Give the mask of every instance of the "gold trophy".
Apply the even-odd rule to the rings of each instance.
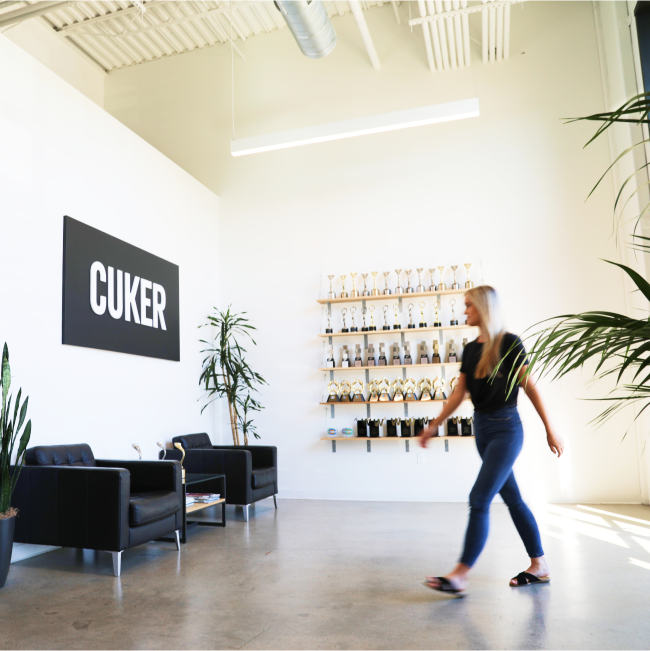
[[[456,276],[456,270],[458,269],[458,265],[455,265],[451,267],[454,277],[454,281],[452,285],[452,289],[457,290],[455,289],[460,289],[460,285],[457,281]]]
[[[409,316],[410,321],[408,325],[407,324],[407,329],[414,329],[415,325],[413,324],[412,315],[412,310],[414,306],[411,302],[408,306]]]
[[[389,271],[387,272],[383,272],[383,273],[385,280],[385,289],[383,290],[383,294],[386,295],[391,295],[392,293],[388,286],[388,276],[389,276],[391,272]]]
[[[347,298],[348,294],[345,290],[345,280],[347,276],[345,275],[341,275],[340,277],[342,281],[342,290],[340,296],[342,298]]]
[[[339,402],[339,395],[340,387],[338,383],[332,380],[328,384],[329,395],[327,401],[329,403]]]
[[[327,312],[327,322],[328,322],[326,330],[326,334],[332,334],[333,330],[331,326],[331,311],[328,307]]]
[[[371,305],[369,309],[370,313],[370,318],[371,322],[369,328],[370,331],[376,331],[377,329],[375,325],[374,324],[374,316],[375,306]]]
[[[384,305],[382,309],[383,311],[384,320],[384,324],[382,328],[382,330],[386,331],[391,329],[387,322],[387,313],[388,309],[389,309],[387,305]]]
[[[362,296],[369,296],[370,294],[369,290],[367,288],[367,278],[369,274],[367,273],[362,274],[362,275],[364,283],[364,288],[362,292]]]
[[[401,326],[399,322],[399,304],[394,304],[393,308],[395,317],[395,322],[393,326],[393,330],[400,330]]]
[[[441,377],[436,377],[433,383],[434,393],[434,400],[445,400],[446,396],[444,390],[446,384],[445,380]]]
[[[340,401],[342,403],[347,403],[352,401],[351,397],[351,393],[352,387],[349,381],[343,380],[339,385],[341,390]]]
[[[438,269],[440,272],[440,282],[438,286],[438,291],[443,291],[447,289],[446,285],[444,282],[444,271],[445,267],[443,266],[439,266]]]
[[[416,381],[412,378],[408,378],[404,384],[404,393],[405,391],[404,401],[417,401],[417,397],[415,393],[417,386]]]
[[[366,307],[364,307],[361,309],[363,320],[362,332],[366,332],[370,330],[366,324],[366,317],[367,311],[368,311]]]
[[[395,294],[397,295],[405,293],[403,289],[400,285],[400,277],[402,270],[400,269],[396,269],[395,271],[397,275],[397,280],[398,280],[396,289],[395,290]]]
[[[374,285],[372,291],[371,289],[371,294],[372,296],[376,296],[380,295],[380,293],[377,287],[377,279],[378,271],[373,271],[375,272],[371,272],[373,277],[373,281]]]
[[[442,324],[439,317],[438,310],[440,306],[439,302],[435,300],[434,304],[435,314],[435,318],[434,327],[440,327],[443,325]]]
[[[432,268],[428,270],[430,274],[431,282],[429,289],[430,292],[435,292],[437,288],[434,282],[434,278],[435,268]]]
[[[424,292],[426,288],[422,285],[421,278],[421,274],[424,269],[422,268],[418,268],[420,269],[416,269],[416,271],[418,275],[418,285],[416,288],[416,292]]]
[[[455,390],[459,380],[461,374],[457,374],[451,379],[450,384],[450,394],[453,394]]]
[[[359,292],[356,288],[356,285],[355,280],[357,275],[356,271],[355,273],[350,273],[352,285],[352,289],[350,293],[351,298],[352,297],[359,297]]]
[[[364,383],[361,379],[356,379],[352,385],[353,397],[351,402],[366,402],[363,394]]]
[[[343,333],[349,333],[349,329],[347,327],[346,322],[347,308],[343,308],[342,312],[341,313],[343,321],[343,327],[341,331]]]
[[[474,283],[470,280],[470,271],[471,263],[465,263],[464,266],[466,267],[467,271],[467,280],[464,287],[468,289],[474,287]]]
[[[425,321],[424,312],[425,302],[421,301],[419,304],[420,309],[421,313],[421,319],[419,325],[420,328],[425,328],[427,327],[427,323]]]
[[[174,443],[174,447],[181,451],[182,453],[181,461],[182,473],[182,480],[183,484],[185,483],[186,473],[185,469],[183,466],[184,459],[186,454],[181,444],[181,443],[176,442],[178,443]]]
[[[458,326],[458,320],[455,315],[455,306],[456,302],[455,298],[450,300],[450,304],[452,311],[452,318],[450,321],[450,325],[453,326]]]
[[[380,389],[379,402],[386,402],[391,401],[390,392],[390,383],[387,378],[383,378],[383,379],[379,384]]]
[[[142,460],[142,452],[140,446],[136,444],[132,444],[133,449],[135,449],[139,454],[139,460]]]
[[[410,276],[412,272],[412,270],[405,270],[405,271],[407,275],[407,284],[406,293],[414,293],[415,290],[411,287],[410,280]]]
[[[328,299],[332,299],[336,298],[336,294],[333,290],[332,282],[334,277],[336,277],[333,275],[328,275],[330,286],[330,290],[328,294]]]
[[[374,402],[378,402],[379,400],[380,383],[374,379],[368,383],[369,395],[369,402],[373,403]]]
[[[419,401],[430,401],[433,399],[432,390],[432,385],[431,380],[425,377],[419,383],[420,394]]]
[[[358,332],[358,328],[355,323],[355,319],[356,307],[355,308],[354,306],[350,308],[351,315],[352,325],[350,329],[351,332]]]
[[[393,393],[394,391],[393,400],[395,402],[404,402],[404,382],[399,378],[392,383]]]

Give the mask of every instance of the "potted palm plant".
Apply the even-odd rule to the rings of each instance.
[[[21,403],[22,389],[18,391],[12,417],[11,412],[12,397],[9,393],[11,382],[11,375],[8,348],[6,342],[3,349],[0,382],[2,397],[0,419],[0,588],[4,587],[8,573],[12,551],[17,510],[11,506],[11,498],[22,467],[24,454],[30,439],[31,431],[31,419],[23,426],[27,413],[28,397]],[[12,470],[11,463],[15,444],[18,439],[18,445],[15,464]]]
[[[240,445],[240,432],[243,437],[244,445],[248,445],[250,434],[259,439],[256,429],[249,414],[263,408],[253,395],[258,391],[257,385],[266,383],[262,376],[253,370],[243,357],[247,351],[241,344],[242,339],[247,340],[256,345],[250,333],[256,329],[243,314],[232,313],[230,307],[224,313],[216,308],[213,315],[208,316],[208,322],[200,327],[211,326],[215,327],[215,336],[213,341],[200,340],[209,347],[200,352],[209,354],[203,359],[200,383],[207,393],[209,399],[203,407],[201,412],[214,400],[221,397],[227,397],[230,424],[234,445]]]

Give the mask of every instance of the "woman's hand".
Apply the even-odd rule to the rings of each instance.
[[[558,435],[554,433],[551,429],[547,429],[547,440],[549,447],[553,454],[557,454],[558,458],[563,454],[564,450],[564,443],[562,438]]]
[[[418,436],[419,442],[422,448],[426,448],[428,440],[437,433],[439,425],[436,420],[429,422],[428,426],[421,432],[422,433]]]

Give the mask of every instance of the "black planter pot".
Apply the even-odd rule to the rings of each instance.
[[[13,542],[14,540],[15,516],[4,519],[0,519],[0,588],[4,588],[8,573],[11,559]]]

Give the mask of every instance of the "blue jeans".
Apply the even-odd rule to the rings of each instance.
[[[475,413],[475,432],[477,449],[483,461],[479,474],[470,494],[470,514],[463,553],[460,562],[472,567],[483,549],[488,536],[489,526],[489,509],[494,498],[498,492],[508,507],[515,526],[523,542],[529,557],[534,558],[544,555],[537,523],[532,513],[522,499],[514,475],[512,467],[522,448],[523,442],[523,427],[516,407],[506,407],[491,413]]]

